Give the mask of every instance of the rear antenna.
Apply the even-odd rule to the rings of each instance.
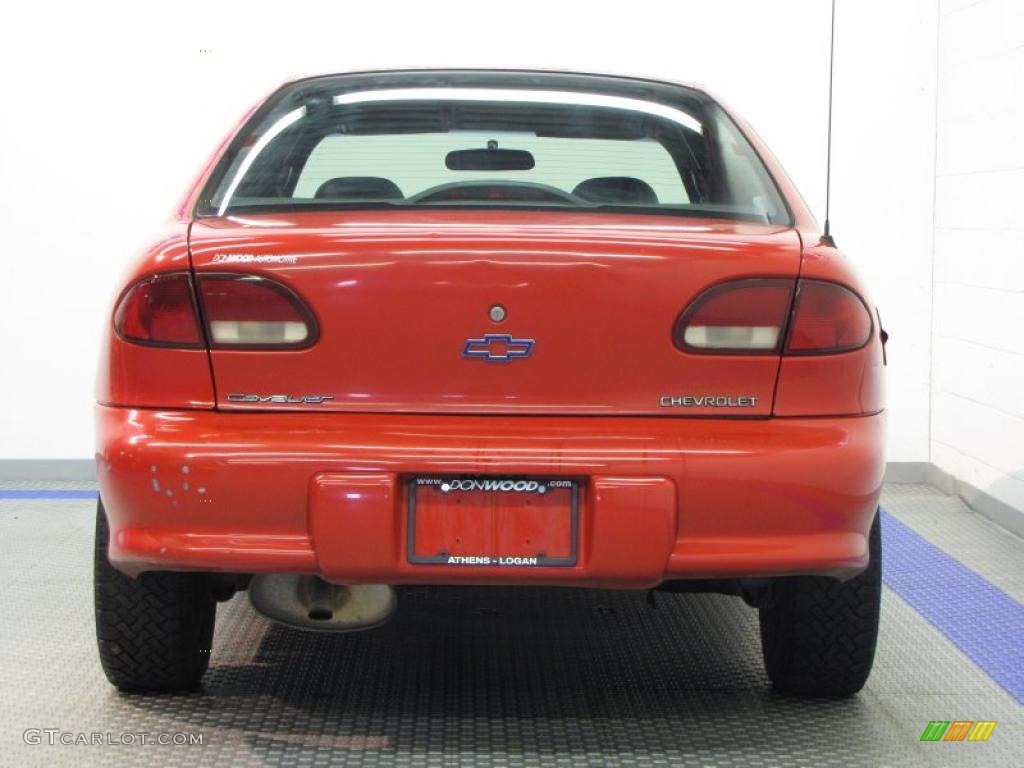
[[[835,37],[835,12],[836,0],[832,0],[831,7],[831,23],[830,46],[829,52],[830,56],[828,100],[827,147],[826,176],[826,199],[824,229],[822,241],[826,246],[835,247],[835,243],[830,230],[830,192],[831,170],[832,124],[833,100],[834,41]]]

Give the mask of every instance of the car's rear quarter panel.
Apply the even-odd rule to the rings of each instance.
[[[213,408],[215,403],[208,353],[205,349],[186,349],[140,345],[123,340],[114,330],[112,306],[107,318],[106,332],[102,337],[96,378],[95,396],[98,403],[106,405],[177,408]],[[112,304],[116,306],[118,300],[135,281],[156,273],[190,271],[190,258],[188,244],[189,223],[185,220],[175,219],[167,224],[160,236],[140,252],[122,275]]]
[[[872,328],[868,344],[857,350],[839,354],[803,356],[782,356],[773,412],[777,416],[811,416],[878,413],[885,409],[885,359],[882,338],[881,318],[862,279],[847,258],[835,247],[818,241],[814,232],[804,232],[802,236],[807,245],[802,249],[800,277],[835,282],[849,287],[863,300],[871,316]]]

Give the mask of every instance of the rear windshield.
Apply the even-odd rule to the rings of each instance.
[[[241,132],[218,165],[197,206],[198,216],[218,216],[265,211],[431,208],[541,208],[674,214],[742,219],[775,224],[790,224],[790,215],[759,157],[723,110],[705,96],[680,88],[680,93],[692,95],[670,103],[597,90],[517,87],[503,82],[478,88],[450,85],[439,87],[331,88],[329,80],[318,87],[295,85],[276,95]]]

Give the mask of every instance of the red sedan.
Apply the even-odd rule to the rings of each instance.
[[[96,608],[100,656],[109,680],[126,691],[193,688],[206,670],[217,601],[247,589],[256,608],[277,622],[341,632],[382,624],[397,607],[397,585],[548,585],[735,594],[759,609],[766,669],[779,691],[844,696],[861,689],[873,663],[881,586],[877,506],[884,466],[883,330],[864,286],[817,224],[785,174],[749,127],[701,90],[662,82],[594,75],[492,71],[414,71],[325,76],[289,82],[244,118],[203,170],[168,225],[132,264],[112,308],[98,382]]]

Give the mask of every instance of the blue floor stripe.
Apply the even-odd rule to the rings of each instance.
[[[0,500],[8,499],[21,500],[91,500],[96,498],[97,492],[93,490],[30,490],[26,489],[6,490],[0,489]]]
[[[1024,701],[1024,606],[1013,598],[919,535],[883,510],[881,515],[883,547],[883,581],[1020,703]]]

